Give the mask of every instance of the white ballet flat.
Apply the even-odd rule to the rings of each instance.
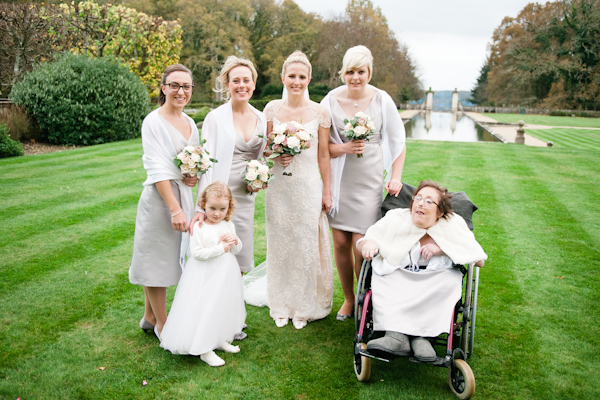
[[[298,330],[302,329],[303,328],[307,325],[307,320],[300,320],[294,319],[293,322],[294,327]]]
[[[288,324],[289,320],[288,318],[279,318],[275,319],[276,326],[280,328],[285,326]]]
[[[200,355],[200,358],[203,362],[207,363],[209,366],[214,367],[223,366],[226,362],[213,352],[215,351],[211,351]]]
[[[238,353],[241,351],[240,350],[239,346],[236,346],[229,343],[225,342],[218,347],[217,350],[221,350],[230,353]]]
[[[157,326],[155,325],[153,330],[154,330],[155,337],[156,336],[159,340],[160,342],[161,340],[161,338],[159,333],[158,330]]]

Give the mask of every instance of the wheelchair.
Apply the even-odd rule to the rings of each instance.
[[[438,367],[448,368],[448,383],[452,392],[460,399],[468,399],[472,397],[475,391],[475,376],[466,361],[473,352],[476,316],[479,274],[479,267],[455,265],[463,273],[461,298],[454,307],[452,322],[448,334],[443,334],[432,340],[433,349],[441,346],[445,347],[445,356],[439,357],[440,351],[436,351],[438,355],[435,361],[428,363]],[[355,326],[354,349],[354,368],[357,379],[362,382],[366,382],[371,375],[371,359],[388,362],[397,357],[389,353],[383,355],[379,352],[372,354],[367,351],[367,343],[378,335],[374,330],[371,282],[372,271],[371,262],[364,260],[359,277],[355,300],[354,314]],[[477,208],[468,198],[464,192],[453,193],[452,203],[455,213],[461,215],[472,230],[472,214]],[[382,216],[390,209],[399,207],[408,208],[415,188],[405,183],[398,198],[389,195],[384,201],[382,207]],[[413,357],[408,357],[411,362],[422,362]]]

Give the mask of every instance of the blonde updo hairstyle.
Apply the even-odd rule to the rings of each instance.
[[[188,73],[193,82],[193,77],[192,73],[188,68],[181,64],[173,64],[166,68],[163,73],[160,85],[166,85],[168,76],[172,73],[177,71],[184,72]],[[166,100],[166,95],[160,87],[158,102],[159,106],[165,105]]]
[[[288,66],[293,63],[301,63],[307,66],[309,70],[309,79],[312,78],[312,67],[310,62],[307,57],[302,51],[296,50],[290,55],[288,57],[284,62],[282,68],[281,76],[283,77],[285,76],[285,72]]]
[[[250,69],[252,76],[253,82],[256,83],[258,74],[253,64],[250,60],[243,58],[239,58],[235,56],[229,56],[226,60],[224,64],[216,81],[215,87],[213,91],[223,94],[226,100],[229,100],[230,94],[227,86],[229,82],[229,74],[231,70],[239,66],[244,66]]]
[[[207,199],[209,197],[221,198],[223,197],[229,199],[229,207],[226,215],[224,219],[225,221],[229,221],[232,217],[235,206],[235,200],[232,195],[230,188],[222,181],[215,181],[204,189],[198,201],[198,205],[204,210],[205,210]]]
[[[367,47],[363,45],[358,45],[360,46],[355,46],[348,49],[343,58],[343,63],[342,68],[339,72],[340,77],[343,83],[345,82],[344,75],[349,71],[367,65],[369,73],[369,81],[371,80],[373,72],[373,57],[371,51]]]

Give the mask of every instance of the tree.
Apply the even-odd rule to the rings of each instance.
[[[477,80],[476,84],[471,93],[471,97],[470,101],[478,105],[484,105],[488,103],[487,84],[488,86],[488,75],[490,68],[487,59],[480,70],[480,74]]]

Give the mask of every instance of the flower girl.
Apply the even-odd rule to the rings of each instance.
[[[242,331],[246,315],[241,277],[238,264],[234,255],[242,249],[242,243],[236,235],[234,226],[231,220],[235,203],[230,190],[225,183],[218,181],[208,186],[201,194],[199,205],[207,214],[203,225],[194,227],[194,234],[190,241],[190,257],[182,274],[168,318],[160,337],[161,342],[160,346],[174,354],[200,355],[201,360],[212,366],[222,366],[225,362],[213,350],[222,350],[226,352],[236,353],[240,351],[239,346],[230,345],[236,334]]]

